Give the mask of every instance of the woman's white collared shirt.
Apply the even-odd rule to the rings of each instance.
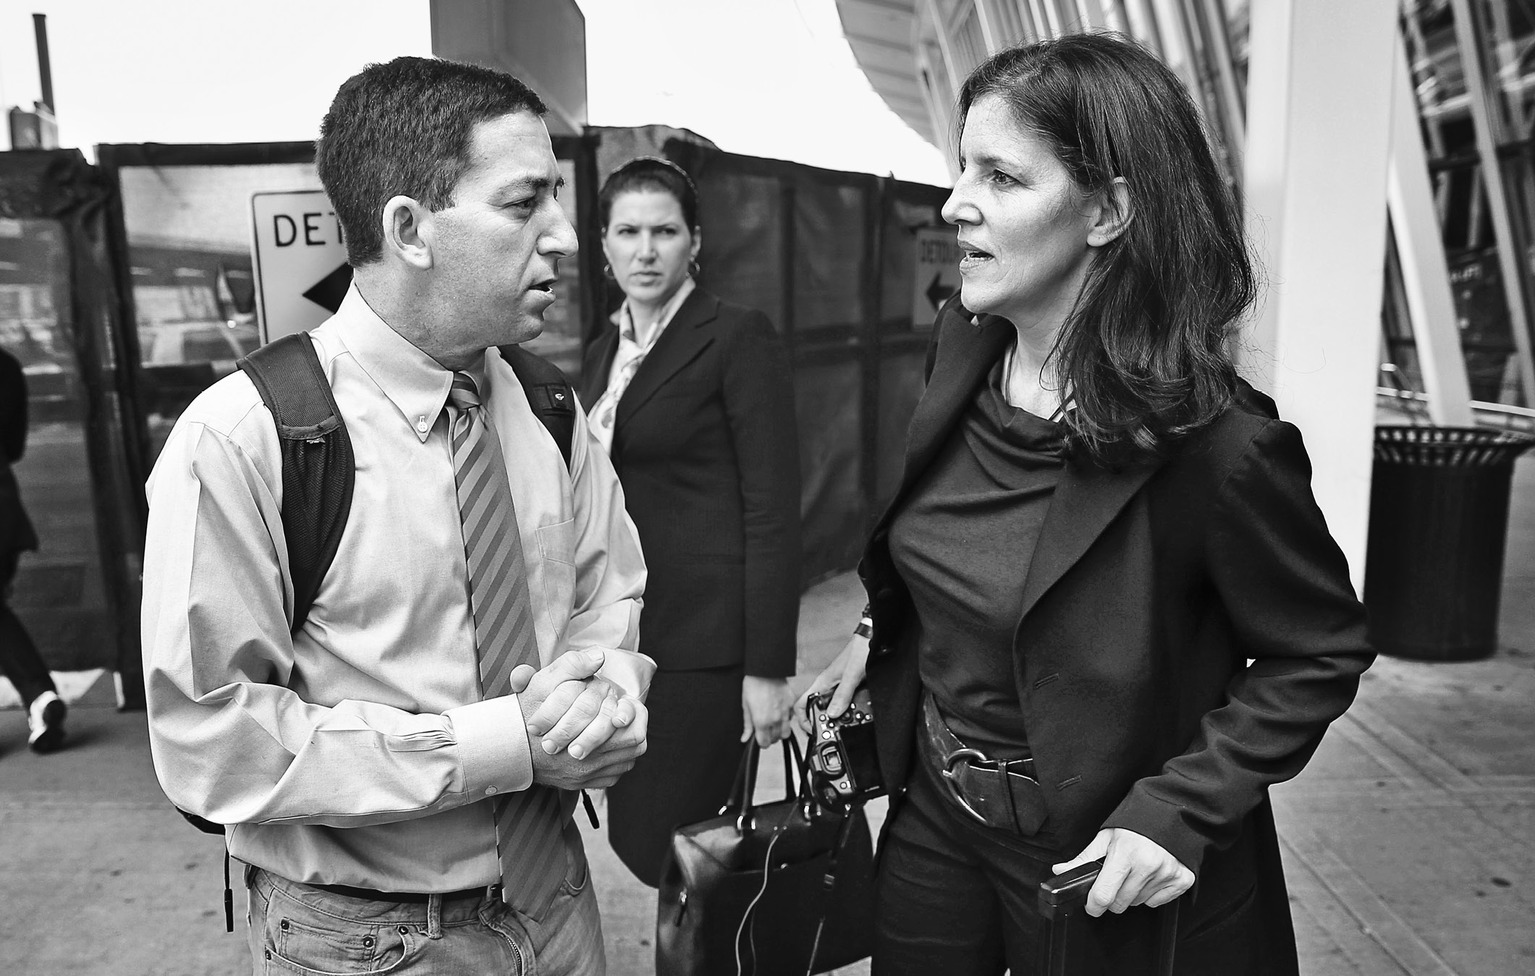
[[[591,430],[606,451],[611,454],[617,406],[633,377],[680,307],[697,286],[689,275],[663,308],[652,327],[642,336],[634,323],[630,304],[627,298],[612,319],[619,332],[618,346],[609,374],[605,391],[587,412]]]

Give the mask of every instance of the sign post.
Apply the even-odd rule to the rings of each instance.
[[[339,223],[323,190],[253,193],[251,199],[252,231],[252,256],[261,340],[264,344],[278,337],[315,328],[338,309],[351,281],[351,269],[347,262]]]

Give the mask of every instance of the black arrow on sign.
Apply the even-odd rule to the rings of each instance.
[[[925,293],[935,312],[941,308],[943,303],[954,294],[954,287],[941,282],[941,273],[935,273],[931,283]]]
[[[338,311],[352,280],[352,267],[344,263],[332,271],[301,295],[332,313]]]

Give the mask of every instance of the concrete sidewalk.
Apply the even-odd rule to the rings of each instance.
[[[1500,618],[1500,650],[1486,661],[1430,664],[1382,657],[1364,676],[1356,703],[1332,729],[1303,775],[1273,791],[1304,972],[1308,976],[1510,976],[1535,973],[1535,661],[1535,459],[1525,457],[1516,466]]]
[[[189,827],[163,797],[153,773],[143,712],[118,712],[110,674],[81,689],[86,675],[71,675],[59,685],[71,702],[66,749],[41,757],[27,751],[25,714],[15,707],[0,710],[0,973],[33,976],[88,974],[116,976],[234,976],[251,972],[244,936],[245,897],[235,877],[236,934],[225,934],[222,904],[222,843]],[[608,847],[605,831],[591,831],[581,818],[604,919],[610,971],[616,976],[652,971],[656,892],[636,882]],[[861,587],[850,573],[811,588],[801,614],[799,691],[840,650],[864,603]],[[782,789],[782,766],[764,762],[758,792],[765,797]],[[882,802],[870,811],[876,827],[884,811]],[[844,968],[843,974],[867,973],[867,964]]]
[[[1498,655],[1476,663],[1419,663],[1383,658],[1366,675],[1355,708],[1333,728],[1304,775],[1274,791],[1304,972],[1308,976],[1511,976],[1535,973],[1535,607],[1535,458],[1517,466]],[[164,800],[152,774],[143,713],[118,713],[108,677],[82,692],[71,711],[69,748],[55,756],[35,757],[25,749],[25,718],[18,709],[0,710],[0,971],[42,976],[73,974],[228,976],[249,972],[242,934],[223,933],[221,844],[189,828]],[[599,833],[588,832],[588,845],[605,919],[610,967],[615,976],[649,973],[653,951],[654,893],[630,879]],[[804,599],[801,626],[801,686],[839,649],[864,599],[850,573],[814,587]],[[764,763],[762,792],[770,791],[776,763]],[[244,916],[244,894],[236,893],[236,914]],[[866,974],[866,963],[840,972]]]

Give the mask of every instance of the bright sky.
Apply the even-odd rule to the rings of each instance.
[[[46,14],[61,145],[89,148],[100,143],[206,143],[310,140],[337,86],[364,64],[403,54],[430,54],[429,7],[420,0],[0,0],[0,106],[30,105],[40,94],[31,13]],[[944,157],[899,121],[869,86],[843,40],[833,0],[577,0],[587,20],[589,122],[600,125],[668,124],[694,130],[729,151],[948,186]]]

